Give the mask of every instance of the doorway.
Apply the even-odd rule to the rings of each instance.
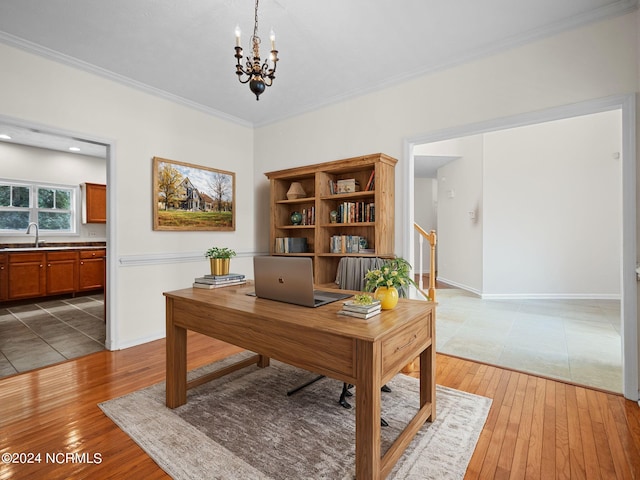
[[[622,358],[623,384],[622,389],[625,397],[634,400],[638,398],[637,335],[636,316],[635,253],[635,143],[633,133],[635,129],[634,117],[635,107],[635,98],[631,95],[622,97],[608,98],[526,115],[458,128],[407,141],[405,152],[408,160],[403,173],[407,194],[404,202],[406,215],[404,231],[411,231],[411,238],[405,238],[405,250],[407,257],[414,255],[413,221],[415,214],[413,203],[414,191],[412,172],[415,167],[414,149],[416,145],[438,142],[470,135],[476,135],[540,123],[609,111],[618,110],[622,117],[622,139],[620,175],[619,181],[621,192],[619,214],[623,221],[618,229],[620,246],[616,264],[620,281],[619,299],[621,320],[616,327],[620,333],[619,350]],[[460,286],[473,293],[475,297],[482,296],[484,276],[480,276],[480,282],[475,284],[476,291],[469,287],[479,278],[467,278]],[[467,214],[471,215],[473,208],[467,205]],[[442,248],[442,240],[440,236],[438,248]],[[476,253],[482,260],[482,252]],[[438,200],[442,201],[443,197],[439,195]],[[493,301],[499,300],[495,295]],[[439,267],[442,272],[442,266],[439,262]],[[492,296],[488,294],[486,301]]]
[[[91,288],[89,294],[78,294],[74,296],[46,297],[30,303],[24,301],[8,304],[14,311],[9,315],[44,348],[50,348],[52,363],[85,354],[96,348],[95,342],[102,343],[102,348],[111,349],[114,324],[109,313],[113,310],[114,298]],[[10,138],[2,139],[9,144],[14,144],[18,148],[41,152],[42,158],[48,157],[56,164],[55,168],[43,160],[42,168],[38,169],[38,181],[46,181],[47,170],[59,170],[59,176],[69,172],[59,183],[74,185],[83,182],[72,176],[80,170],[87,181],[95,183],[107,183],[107,203],[111,202],[109,177],[113,178],[113,142],[84,134],[66,131],[51,127],[0,115],[0,124]],[[45,240],[51,243],[75,244],[79,242],[107,253],[104,263],[104,292],[114,291],[108,286],[114,282],[113,259],[113,208],[108,204],[106,224],[79,223],[77,234],[71,236],[63,234]],[[34,314],[43,318],[48,327],[38,332],[29,320]],[[70,341],[66,342],[61,336],[56,336],[55,331],[71,331]],[[80,162],[96,163],[86,170],[77,168]],[[71,337],[82,339],[75,348]],[[69,162],[68,168],[58,162],[65,159]],[[77,214],[81,213],[79,195]],[[51,342],[57,342],[58,348],[52,347]],[[101,164],[102,173],[95,169]],[[21,237],[11,241],[22,242]],[[18,178],[15,170],[11,176]],[[76,148],[80,148],[80,152],[73,153]]]

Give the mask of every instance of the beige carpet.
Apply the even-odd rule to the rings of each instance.
[[[187,404],[174,410],[165,407],[165,384],[161,383],[99,405],[104,412],[154,459],[174,479],[352,479],[354,475],[355,408],[345,409],[337,404],[342,382],[324,378],[292,396],[287,396],[286,391],[315,377],[312,373],[273,361],[266,370],[252,366],[189,391]],[[437,420],[432,424],[426,424],[417,435],[389,477],[400,480],[455,479],[463,477],[490,408],[491,399],[437,386]],[[382,394],[382,416],[390,425],[382,428],[382,450],[386,449],[418,409],[419,387],[416,379],[400,374],[388,384],[393,392]],[[243,353],[190,373],[191,379],[238,359]],[[356,388],[350,403],[355,404]]]

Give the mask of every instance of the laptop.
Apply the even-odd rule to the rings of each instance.
[[[255,292],[256,297],[310,307],[317,307],[350,297],[353,295],[335,292],[314,291],[313,282],[312,261],[309,257],[258,256],[254,258],[254,270]]]

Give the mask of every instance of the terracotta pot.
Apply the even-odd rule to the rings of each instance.
[[[381,304],[381,309],[386,310],[392,309],[397,305],[399,296],[396,287],[378,287],[374,293],[374,298],[380,300]]]

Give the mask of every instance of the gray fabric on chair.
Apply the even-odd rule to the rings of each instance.
[[[366,282],[364,278],[367,271],[379,268],[383,265],[384,260],[377,257],[342,257],[338,265],[335,283],[342,289],[360,291],[364,291]]]

